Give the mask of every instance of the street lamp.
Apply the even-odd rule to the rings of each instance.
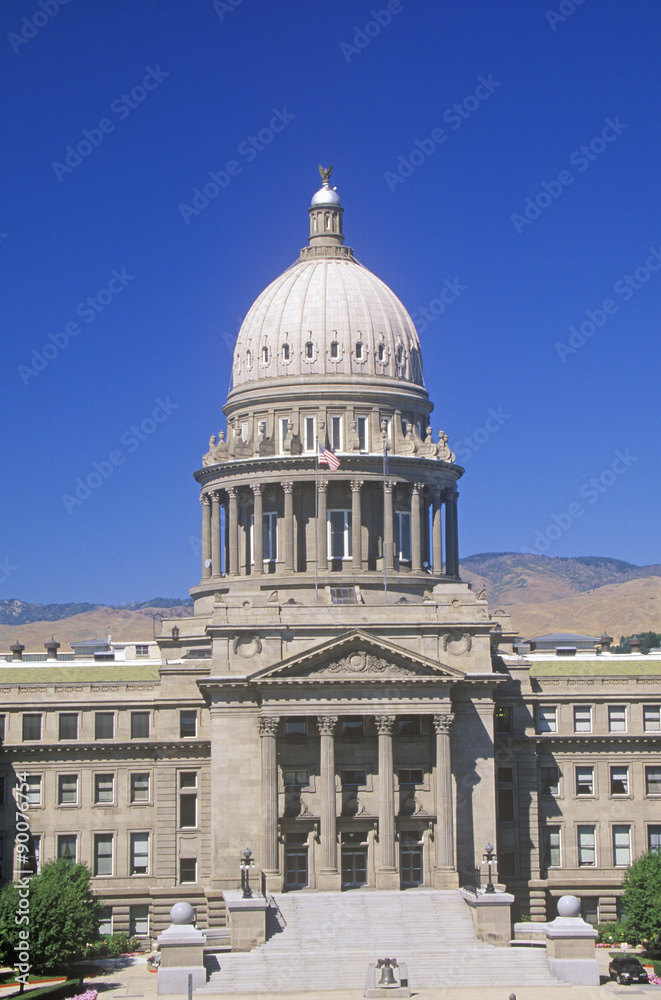
[[[242,894],[242,898],[251,898],[253,893],[249,883],[250,870],[255,868],[254,860],[250,848],[247,847],[243,852],[240,859],[241,882]]]
[[[488,882],[485,891],[487,893],[492,894],[496,892],[492,879],[492,866],[494,862],[494,849],[491,844],[487,844],[485,848],[485,852],[483,856],[483,863],[488,864]]]

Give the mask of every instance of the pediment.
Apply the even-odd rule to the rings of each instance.
[[[289,658],[274,666],[255,673],[250,679],[254,682],[271,682],[293,680],[316,682],[328,681],[361,682],[380,680],[416,681],[423,680],[458,680],[465,676],[461,671],[430,659],[387,641],[378,639],[362,630],[355,630],[337,639],[326,642]]]

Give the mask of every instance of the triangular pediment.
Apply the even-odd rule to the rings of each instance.
[[[307,679],[311,682],[327,682],[331,680],[346,682],[366,682],[380,679],[408,681],[423,680],[455,680],[464,678],[464,672],[433,660],[357,629],[295,655],[272,667],[256,672],[250,679],[254,682],[270,682]]]

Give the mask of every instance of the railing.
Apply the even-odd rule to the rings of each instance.
[[[470,866],[459,869],[459,876],[460,886],[464,891],[469,892],[476,896],[478,895],[481,889],[481,869],[475,866]]]

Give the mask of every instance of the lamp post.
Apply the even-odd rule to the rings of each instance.
[[[255,868],[254,860],[250,848],[247,847],[243,852],[240,859],[242,898],[252,898],[253,892],[249,884],[250,870]]]
[[[483,856],[483,863],[488,864],[488,881],[485,892],[491,894],[495,893],[495,888],[492,879],[492,866],[494,862],[494,849],[491,844],[487,844],[485,848],[485,852]]]

